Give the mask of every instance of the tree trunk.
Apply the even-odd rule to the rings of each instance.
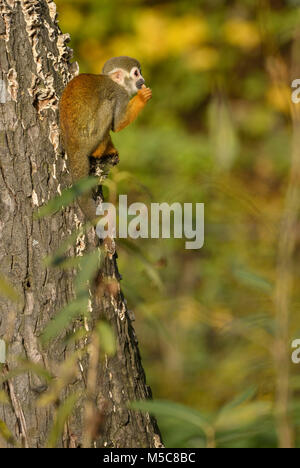
[[[106,243],[104,266],[98,276],[97,300],[92,301],[93,324],[102,316],[111,323],[117,338],[117,353],[112,357],[105,356],[103,363],[86,358],[76,362],[76,371],[72,371],[66,386],[61,388],[58,400],[47,405],[37,405],[37,401],[49,390],[49,386],[39,373],[27,370],[15,376],[13,372],[20,367],[19,359],[23,358],[40,367],[44,367],[56,377],[57,387],[63,379],[63,363],[74,354],[75,345],[67,344],[61,335],[45,349],[40,344],[39,337],[46,325],[64,305],[74,298],[73,281],[75,272],[50,268],[42,260],[53,253],[82,220],[79,209],[71,207],[41,220],[34,217],[35,210],[70,185],[70,179],[60,143],[58,125],[58,101],[63,88],[76,72],[76,66],[69,64],[72,52],[66,45],[69,36],[61,33],[56,21],[56,6],[52,0],[0,0],[0,220],[1,239],[0,243],[1,273],[14,287],[20,298],[19,303],[0,296],[0,338],[6,342],[8,352],[5,365],[2,365],[2,397],[0,401],[0,421],[4,422],[17,444],[26,447],[43,447],[47,442],[64,397],[80,392],[75,409],[63,426],[63,432],[52,446],[77,447],[89,444],[99,447],[160,447],[161,443],[155,420],[148,415],[132,411],[127,408],[127,402],[151,397],[146,383],[136,339],[124,298],[120,289],[114,242]],[[96,235],[92,229],[86,242],[79,241],[75,252],[84,248],[85,243],[97,247]],[[86,396],[92,370],[96,392]],[[89,403],[94,412],[94,420],[88,418]],[[14,440],[8,438],[2,446],[9,447]],[[101,284],[114,282],[112,287],[101,288]],[[3,390],[7,396],[7,402],[3,402]],[[97,432],[90,429],[97,424]]]

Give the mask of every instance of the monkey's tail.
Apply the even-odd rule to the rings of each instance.
[[[69,165],[72,178],[74,183],[80,180],[89,176],[90,167],[88,158],[86,155],[79,152],[67,152],[69,161]],[[91,222],[95,221],[96,217],[96,209],[97,207],[93,197],[92,191],[88,191],[87,193],[78,197],[77,201],[81,209],[87,220]]]

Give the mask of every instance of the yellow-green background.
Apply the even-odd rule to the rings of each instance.
[[[129,55],[139,58],[146,81],[153,91],[153,98],[137,121],[113,139],[120,153],[120,165],[112,171],[110,197],[115,202],[114,192],[128,194],[129,202],[204,202],[206,209],[205,247],[199,251],[185,251],[184,240],[132,240],[132,250],[119,246],[119,266],[123,277],[122,286],[130,308],[136,315],[136,327],[147,377],[155,398],[184,404],[217,421],[214,442],[218,447],[278,447],[276,412],[276,328],[274,298],[279,231],[291,161],[290,83],[293,78],[291,71],[291,53],[294,31],[299,22],[299,1],[272,1],[269,9],[267,1],[183,0],[173,1],[57,0],[59,23],[62,30],[71,34],[71,44],[81,72],[100,73],[105,60],[115,55]],[[159,417],[160,424],[167,446],[205,446],[208,442],[190,425],[171,418]],[[295,444],[300,446],[300,434],[297,428],[300,420],[300,366],[291,364],[289,422],[295,434]],[[299,249],[295,250],[295,284],[290,311],[291,323],[287,353],[292,339],[300,338],[299,295]],[[282,73],[288,80],[276,80]]]

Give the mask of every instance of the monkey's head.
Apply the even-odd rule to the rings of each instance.
[[[110,59],[104,64],[103,68],[102,73],[109,76],[113,81],[117,82],[120,86],[124,87],[130,96],[134,95],[145,83],[145,81],[141,73],[141,65],[136,59],[125,56],[121,56],[119,57],[114,57]]]

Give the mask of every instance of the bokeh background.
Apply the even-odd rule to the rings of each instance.
[[[148,382],[152,388],[155,400],[169,401],[157,411],[165,443],[170,447],[277,447],[289,441],[300,448],[300,366],[291,362],[291,341],[300,337],[298,232],[291,231],[291,273],[295,276],[293,285],[282,291],[281,275],[286,251],[281,242],[284,214],[289,212],[289,187],[297,191],[293,175],[293,114],[291,110],[291,85],[296,67],[297,34],[300,1],[208,0],[147,1],[143,0],[57,0],[60,28],[71,35],[71,45],[82,72],[100,73],[104,62],[111,56],[127,55],[139,58],[146,81],[153,91],[153,98],[137,121],[121,133],[112,137],[122,160],[110,177],[108,197],[114,202],[119,193],[128,194],[129,202],[204,202],[206,208],[205,247],[200,251],[184,250],[184,240],[137,240],[119,244],[119,266],[123,277],[122,286],[130,308],[137,318],[135,323]],[[201,432],[193,419],[193,414],[207,422]],[[179,417],[184,407],[172,406],[171,401],[187,407],[185,416]],[[282,298],[288,301],[286,309],[280,306]]]

